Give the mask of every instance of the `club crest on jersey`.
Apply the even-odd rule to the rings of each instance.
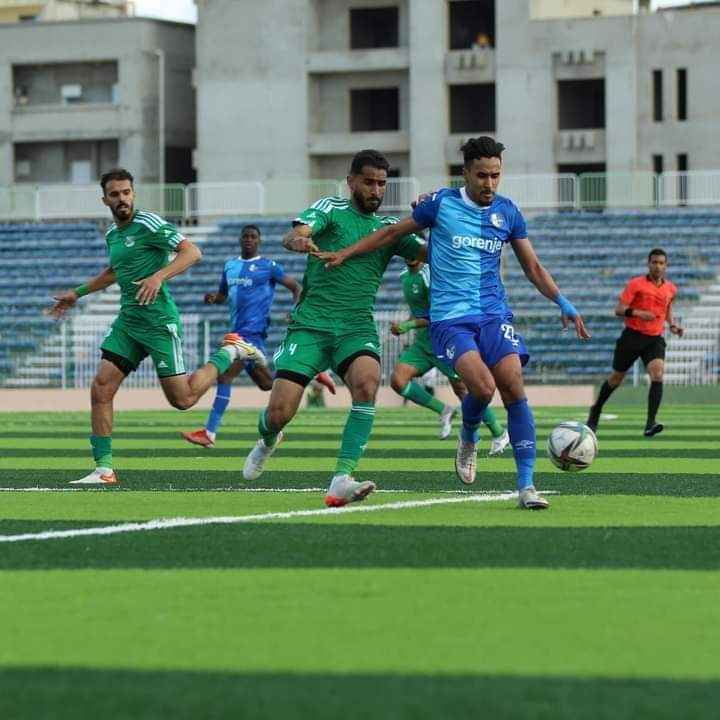
[[[126,247],[133,247],[135,243],[135,236],[127,236],[124,243]]]
[[[250,263],[252,264],[249,267],[249,271],[254,272],[256,271],[257,267],[254,263]]]
[[[490,221],[494,227],[498,228],[502,228],[505,223],[505,220],[503,216],[493,212],[490,216]]]

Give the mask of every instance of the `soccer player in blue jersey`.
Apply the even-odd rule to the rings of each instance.
[[[508,414],[508,428],[518,473],[519,508],[544,509],[550,505],[535,489],[533,480],[536,446],[534,419],[524,391],[522,369],[530,357],[524,341],[515,331],[500,275],[500,257],[504,244],[510,244],[526,276],[545,297],[559,305],[564,329],[572,319],[578,338],[590,338],[580,314],[560,292],[552,277],[540,262],[527,236],[526,221],[512,199],[496,194],[501,175],[503,145],[488,136],[469,140],[462,148],[464,187],[437,191],[417,205],[410,217],[367,236],[354,245],[336,252],[316,254],[330,267],[394,241],[397,237],[430,228],[427,256],[431,269],[431,297],[430,330],[432,348],[437,357],[455,370],[469,390],[462,402],[463,420],[455,460],[456,473],[463,483],[470,484],[475,481],[478,433],[483,413],[497,386]]]
[[[300,284],[285,271],[280,264],[258,254],[262,231],[255,225],[250,224],[241,228],[240,243],[241,255],[226,261],[221,276],[218,291],[206,294],[204,298],[207,304],[221,304],[228,301],[230,308],[232,331],[265,352],[264,344],[270,320],[270,309],[274,298],[275,286],[281,284],[293,293],[293,302],[297,304],[302,290]],[[259,389],[267,391],[272,388],[272,377],[267,367],[249,360],[234,362],[227,371],[219,376],[215,398],[205,428],[180,434],[189,442],[206,447],[213,447],[218,429],[231,398],[232,380],[244,369]],[[321,373],[320,382],[328,386],[334,393],[334,384],[325,373]]]

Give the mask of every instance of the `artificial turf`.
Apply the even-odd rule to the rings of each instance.
[[[345,415],[337,411],[301,412],[259,482],[242,481],[241,464],[255,437],[255,413],[231,411],[214,450],[190,447],[176,434],[204,421],[204,413],[117,413],[114,452],[120,482],[116,487],[77,491],[66,484],[90,468],[86,413],[0,414],[0,511],[0,717],[5,718],[331,718],[613,718],[712,718],[720,703],[720,476],[720,411],[715,406],[664,406],[665,433],[650,439],[642,438],[642,408],[624,407],[600,426],[600,454],[589,471],[571,475],[555,470],[543,455],[542,440],[558,421],[583,417],[582,408],[536,408],[540,449],[536,480],[553,504],[548,513],[521,512],[502,494],[514,487],[512,457],[481,459],[473,497],[453,478],[454,441],[437,441],[434,415],[415,409],[381,410],[357,477],[376,480],[383,491],[366,500],[366,506],[391,505],[373,512],[291,514],[320,509]],[[167,518],[206,518],[206,525],[93,536],[2,542],[23,533],[108,527]],[[459,498],[462,502],[415,507],[396,504]]]

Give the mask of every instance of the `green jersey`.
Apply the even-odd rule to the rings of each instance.
[[[413,272],[406,269],[401,273],[401,279],[404,297],[409,307],[413,318],[424,318],[429,319],[430,301],[430,266],[424,263],[419,271]],[[429,332],[428,327],[415,329],[415,343],[421,343],[430,350]]]
[[[177,317],[178,311],[165,282],[162,285],[155,302],[149,305],[140,305],[135,297],[139,287],[133,282],[149,277],[169,263],[169,254],[175,251],[178,245],[184,238],[172,225],[157,215],[137,210],[129,224],[121,228],[113,223],[105,234],[109,253],[109,263],[112,268],[121,291],[121,315],[130,316],[135,320],[147,322],[163,321],[169,317]]]
[[[302,295],[294,314],[292,327],[334,330],[367,323],[372,317],[376,294],[384,273],[393,255],[399,255],[406,258],[415,258],[424,241],[412,233],[401,238],[391,245],[380,248],[365,255],[354,256],[336,268],[326,268],[323,261],[313,256],[308,256],[303,282]],[[379,216],[375,213],[365,214],[356,209],[348,198],[328,197],[318,201],[296,218],[295,223],[311,226],[313,240],[321,251],[336,251],[352,245],[363,237],[387,225],[397,223],[395,218]]]

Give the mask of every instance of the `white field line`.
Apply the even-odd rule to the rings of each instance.
[[[495,495],[469,495],[461,497],[441,498],[413,501],[402,501],[393,503],[362,505],[351,505],[341,508],[329,508],[280,512],[273,512],[236,516],[225,516],[198,518],[179,518],[157,519],[144,522],[126,523],[105,526],[9,535],[0,535],[0,543],[11,543],[32,540],[47,540],[106,535],[218,524],[228,524],[308,517],[392,510],[403,510],[438,505],[446,505],[473,502],[486,502],[503,501],[515,498],[516,493],[502,493]]]
[[[326,491],[327,487],[312,487],[296,488],[292,487],[274,488],[259,488],[247,487],[243,488],[225,487],[190,487],[174,488],[169,484],[170,491],[177,493],[187,492],[250,493],[296,494],[319,493]],[[50,493],[86,493],[91,492],[108,493],[108,486],[98,486],[96,487],[28,487],[24,488],[10,487],[0,487],[0,492],[15,493],[29,492]],[[508,491],[497,489],[483,490],[443,489],[430,491],[433,494],[443,494],[460,496],[465,495],[488,495],[508,493]],[[148,492],[169,492],[164,488],[154,488],[143,490],[111,486],[112,493],[123,492],[127,493]],[[373,494],[423,494],[423,491],[408,489],[377,489]],[[559,491],[549,490],[541,492],[543,494],[558,494]]]

